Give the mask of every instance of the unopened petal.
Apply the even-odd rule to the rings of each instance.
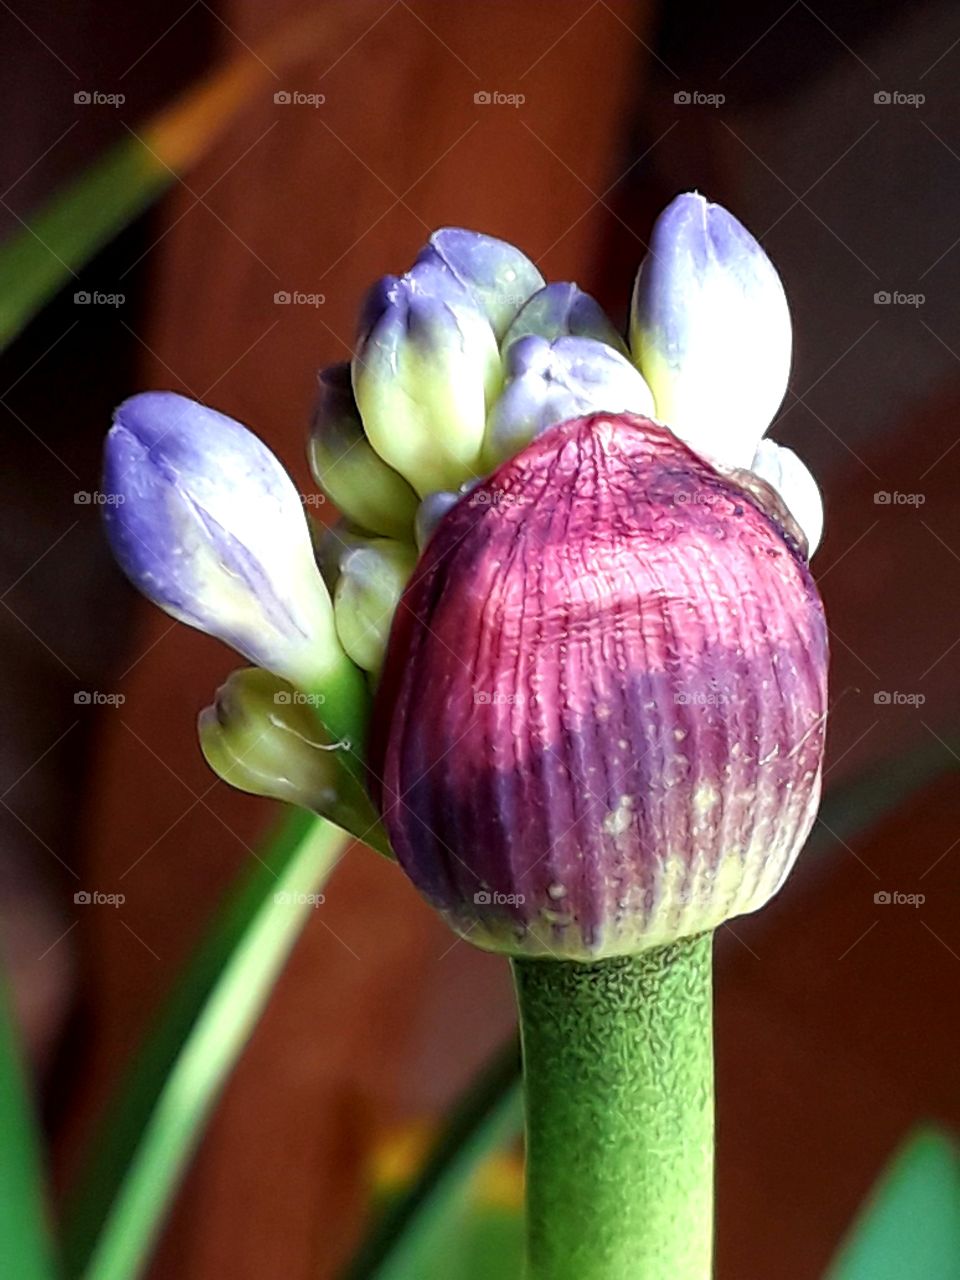
[[[786,392],[791,359],[792,337],[788,305],[780,278],[760,244],[730,213],[696,193],[678,196],[658,218],[635,286],[630,323],[633,357],[653,391],[657,418],[704,456],[726,467],[748,467]]]

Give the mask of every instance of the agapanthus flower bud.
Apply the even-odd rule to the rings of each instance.
[[[379,456],[406,479],[421,496],[440,489],[453,489],[478,472],[487,408],[501,386],[502,374],[498,345],[492,326],[453,277],[434,270],[424,282],[412,275],[382,280],[367,300],[361,325],[363,333],[352,367],[355,397],[369,440]]]
[[[517,312],[527,299],[544,285],[543,277],[532,261],[512,244],[490,236],[460,228],[442,228],[433,233],[410,273],[415,278],[434,268],[448,272],[468,293],[477,307],[487,318],[498,340],[503,336]]]
[[[807,467],[793,451],[768,439],[762,439],[749,469],[768,483],[776,491],[803,532],[806,540],[808,558],[812,556],[821,541],[824,522],[823,503],[818,484]]]
[[[514,318],[503,339],[502,348],[506,352],[512,343],[519,338],[532,334],[551,341],[561,337],[582,337],[595,339],[613,348],[625,357],[629,357],[629,351],[623,339],[596,300],[573,283],[557,282],[547,285],[531,296]]]
[[[657,424],[635,415],[595,414],[548,430],[448,512],[433,535],[397,611],[375,707],[370,771],[393,848],[412,881],[461,934],[483,947],[512,953],[584,960],[635,952],[708,930],[767,901],[785,878],[812,824],[819,794],[826,708],[827,635],[821,603],[802,553],[752,495]]]
[[[657,418],[704,456],[728,467],[748,467],[786,391],[791,359],[792,339],[789,310],[780,277],[758,242],[729,212],[694,192],[678,196],[658,218],[634,288],[630,327],[632,354],[654,395]]]
[[[415,538],[418,549],[423,549],[442,517],[456,504],[462,494],[449,491],[439,491],[427,496],[419,506],[415,522]]]
[[[205,759],[216,774],[228,784],[248,793],[292,803],[319,813],[378,847],[386,848],[386,841],[368,797],[354,776],[344,767],[337,743],[331,741],[318,716],[319,695],[305,694],[288,682],[262,669],[249,668],[232,673],[218,691],[214,704],[202,711],[198,720],[199,740]]]
[[[307,688],[344,657],[336,636],[331,601],[318,571],[300,495],[277,459],[251,431],[227,416],[173,392],[151,392],[133,396],[118,407],[105,447],[104,490],[113,500],[103,507],[107,531],[114,554],[131,581],[152,601],[178,619],[222,639],[252,661]]]
[[[308,454],[314,478],[327,496],[348,519],[371,532],[398,539],[411,538],[418,501],[410,485],[375,452],[366,436],[354,398],[349,363],[344,362],[322,370],[318,376],[319,392],[308,442]]]
[[[315,556],[324,582],[332,596],[341,572],[341,566],[346,554],[353,548],[367,545],[371,539],[369,533],[356,527],[349,520],[341,519],[328,526],[311,525]]]
[[[377,674],[381,668],[393,615],[406,584],[416,564],[416,550],[411,546],[388,539],[371,539],[364,542],[358,539],[340,558],[340,571],[334,594],[334,607],[337,631],[343,647],[356,664],[370,673]]]
[[[514,455],[545,429],[557,423],[596,411],[652,413],[653,401],[649,388],[631,363],[608,345],[593,338],[559,337],[551,341],[531,334],[514,341],[506,351],[506,384],[488,419],[484,445],[484,462],[489,468]]]

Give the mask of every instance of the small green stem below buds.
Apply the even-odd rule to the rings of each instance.
[[[528,1280],[709,1280],[711,1270],[713,1177],[712,934],[704,934],[632,956],[591,963],[518,959],[513,961],[523,1044],[527,1139]]]

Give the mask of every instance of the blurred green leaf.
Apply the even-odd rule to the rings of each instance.
[[[893,757],[871,765],[860,774],[828,790],[821,805],[820,820],[829,833],[847,839],[869,829],[895,812],[901,804],[941,777],[960,770],[960,740],[954,735],[945,734],[935,740],[926,741]],[[816,826],[810,840],[812,846],[820,838]]]
[[[460,1269],[438,1273],[437,1280],[444,1280],[454,1274],[465,1280],[520,1280],[523,1275],[525,1242],[523,1212],[519,1209],[511,1211],[504,1207],[499,1208],[480,1206],[467,1213],[461,1233],[462,1255]]]
[[[137,216],[177,176],[157,160],[144,144],[132,136],[124,138],[62,192],[58,193],[14,235],[0,246],[0,349],[9,344],[43,305],[114,236]]]
[[[37,1121],[24,1070],[18,1033],[5,982],[0,981],[0,1274],[22,1280],[52,1280],[56,1273],[47,1219],[44,1181],[42,1176]]]
[[[92,1142],[88,1166],[80,1172],[64,1216],[64,1250],[68,1275],[86,1280],[130,1280],[141,1273],[177,1187],[223,1087],[259,1017],[291,949],[313,908],[303,897],[317,891],[335,867],[346,839],[342,832],[310,814],[292,810],[279,834],[265,849],[217,915],[207,937],[180,980],[113,1105],[109,1107]]]
[[[410,1189],[383,1212],[345,1273],[344,1280],[446,1280],[450,1276],[467,1274],[450,1258],[460,1237],[449,1228],[464,1221],[471,1180],[484,1159],[519,1131],[521,1120],[519,1069],[519,1045],[513,1041],[493,1059],[457,1104],[445,1124],[422,1171]],[[496,1271],[496,1280],[510,1280],[510,1272]]]
[[[870,1196],[825,1280],[960,1280],[960,1160],[956,1147],[945,1135],[933,1130],[921,1130],[911,1136],[897,1154]]]

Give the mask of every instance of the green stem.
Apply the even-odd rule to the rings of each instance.
[[[707,1280],[711,1273],[713,1178],[712,934],[705,934],[635,956],[584,964],[551,960],[514,960],[523,1047],[527,1136],[528,1280]]]

